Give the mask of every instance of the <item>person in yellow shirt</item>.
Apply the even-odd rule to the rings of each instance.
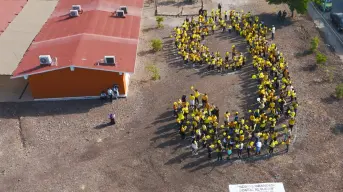
[[[288,137],[285,142],[286,146],[286,152],[287,154],[289,150],[289,146],[291,142],[291,136],[288,136]]]
[[[292,130],[295,124],[295,118],[293,117],[289,119],[289,127],[292,133]]]
[[[174,102],[173,105],[173,116],[176,117],[177,117],[177,113],[178,109],[179,106],[177,102]]]
[[[208,102],[208,95],[205,93],[202,97],[202,106],[205,107]]]
[[[254,141],[250,141],[249,143],[248,141],[247,150],[248,157],[250,157],[250,152],[254,145]]]
[[[182,127],[182,120],[178,118],[177,117],[176,122],[180,130]]]
[[[192,91],[194,91],[195,103],[195,105],[199,105],[199,100],[200,92],[196,89]]]
[[[269,145],[269,154],[272,154],[274,151],[274,149],[278,143],[276,139],[276,138],[272,140],[271,141]]]
[[[224,124],[227,125],[228,125],[228,124],[230,121],[230,114],[227,110],[224,115]]]
[[[186,131],[187,127],[188,126],[185,125],[181,126],[180,133],[182,141],[183,140],[184,140],[186,136]]]

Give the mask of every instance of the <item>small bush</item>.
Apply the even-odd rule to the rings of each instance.
[[[334,78],[334,73],[332,68],[327,66],[325,68],[325,74],[326,78],[329,82],[333,82]]]
[[[157,16],[156,19],[158,29],[159,28],[163,28],[165,26],[163,24],[164,18],[160,16]]]
[[[343,97],[343,83],[342,83],[338,85],[337,84],[335,91],[336,96],[338,99],[342,99]]]
[[[161,39],[153,39],[152,41],[151,39],[151,44],[153,51],[155,51],[156,52],[161,50],[163,46],[163,43]]]
[[[323,54],[319,52],[317,52],[316,57],[316,63],[319,65],[324,65],[322,64],[326,63],[327,59],[327,57]]]
[[[146,66],[146,70],[151,73],[151,79],[154,80],[159,80],[161,78],[159,72],[159,70],[155,64],[148,64],[150,65]]]
[[[313,52],[316,52],[318,48],[319,44],[319,39],[316,35],[316,37],[312,38],[311,43],[311,48],[309,49]]]

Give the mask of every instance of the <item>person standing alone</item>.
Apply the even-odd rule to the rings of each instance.
[[[274,24],[272,27],[272,40],[274,40],[275,36],[275,29],[276,31]]]

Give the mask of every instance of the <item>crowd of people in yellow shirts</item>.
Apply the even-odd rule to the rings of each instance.
[[[259,18],[248,13],[233,11],[212,10],[211,16],[207,16],[206,12],[200,14],[197,19],[186,19],[181,26],[175,28],[175,46],[179,49],[179,53],[184,59],[185,63],[200,64],[207,63],[212,70],[216,66],[218,70],[227,69],[230,67],[234,70],[241,68],[246,63],[246,58],[236,51],[233,45],[231,53],[227,52],[223,60],[218,53],[211,54],[208,48],[200,42],[208,35],[210,30],[213,34],[219,24],[223,31],[235,32],[243,38],[245,38],[250,52],[252,56],[252,64],[257,72],[251,77],[256,80],[258,86],[258,90],[256,94],[257,100],[257,107],[248,111],[248,115],[240,114],[236,112],[232,114],[229,110],[221,114],[218,107],[209,102],[209,96],[205,93],[201,93],[195,87],[191,87],[192,92],[189,96],[183,95],[181,99],[173,103],[174,114],[182,140],[191,137],[193,154],[197,155],[199,148],[206,148],[208,152],[208,157],[211,158],[214,151],[217,155],[217,160],[222,160],[225,153],[228,160],[236,150],[238,158],[242,158],[244,150],[247,156],[260,155],[263,148],[268,148],[268,153],[272,154],[275,148],[284,148],[287,153],[291,142],[293,128],[296,122],[295,118],[296,116],[298,105],[296,93],[291,81],[288,70],[288,65],[282,53],[280,53],[276,45],[267,40],[267,36],[270,29],[261,22]],[[280,119],[286,123],[280,125]]]

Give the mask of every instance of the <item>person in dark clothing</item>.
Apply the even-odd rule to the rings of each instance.
[[[199,8],[199,15],[202,15],[202,17],[204,13],[202,12],[204,12],[202,7],[200,10]]]
[[[106,92],[104,91],[102,91],[100,95],[100,99],[102,102],[102,103],[106,101],[107,97]]]
[[[223,160],[222,153],[222,146],[220,145],[218,146],[216,152],[217,150],[217,160],[219,161]]]
[[[221,13],[221,10],[222,6],[219,2],[218,5],[219,13]]]
[[[212,112],[214,116],[215,115],[217,118],[219,124],[219,118],[220,120],[219,115],[219,109],[216,105]]]
[[[115,114],[114,113],[112,114],[113,113],[109,114],[110,124],[113,125],[116,123],[115,120]]]
[[[250,156],[251,146],[249,144],[247,147],[247,154],[249,158]]]

